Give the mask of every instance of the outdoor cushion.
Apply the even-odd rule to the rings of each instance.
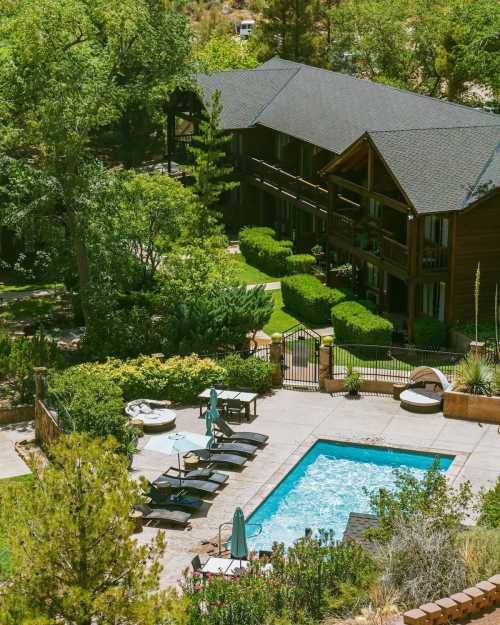
[[[400,396],[400,399],[403,404],[413,407],[422,408],[435,408],[441,406],[442,397],[442,393],[423,388],[414,388],[412,389],[408,389],[402,392]]]

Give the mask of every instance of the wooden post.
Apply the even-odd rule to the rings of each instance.
[[[36,440],[40,440],[40,401],[44,399],[46,383],[47,369],[46,367],[35,367],[34,370],[35,394],[34,402],[35,414],[35,434]]]
[[[367,184],[367,188],[370,193],[373,190],[374,178],[374,151],[371,145],[368,142],[368,165]]]
[[[418,223],[417,219],[414,215],[408,222],[408,227],[407,240],[409,259],[409,265],[408,269],[409,273],[408,286],[408,327],[409,343],[413,341],[413,328],[416,315],[416,292],[418,269]]]
[[[273,387],[281,387],[283,382],[282,360],[283,354],[283,349],[282,334],[278,333],[272,334],[272,343],[270,347],[270,361],[273,365],[272,381]]]

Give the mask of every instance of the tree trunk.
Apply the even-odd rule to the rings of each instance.
[[[83,319],[86,326],[88,322],[88,291],[90,283],[90,270],[87,246],[84,239],[81,234],[80,228],[77,217],[73,209],[68,209],[67,214],[67,219],[70,233],[77,266],[80,295],[80,305]]]

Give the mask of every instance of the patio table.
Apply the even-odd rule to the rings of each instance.
[[[227,570],[230,566],[232,564],[233,560],[225,558],[210,556],[202,567],[200,571],[203,575],[208,574],[225,574]]]
[[[236,400],[241,402],[245,408],[245,417],[248,422],[250,419],[251,404],[253,403],[254,407],[254,418],[256,415],[256,403],[258,395],[256,393],[235,391],[231,390],[216,389],[217,397],[218,401]],[[209,399],[211,390],[209,387],[204,390],[198,396],[200,403],[199,409],[201,418],[203,414],[203,407]]]

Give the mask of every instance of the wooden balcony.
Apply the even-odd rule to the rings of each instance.
[[[421,266],[423,271],[443,271],[448,269],[449,257],[449,248],[441,246],[429,244],[425,242],[421,254]]]
[[[396,266],[404,271],[408,269],[409,258],[408,247],[387,235],[385,230],[376,230],[364,227],[362,222],[357,221],[339,212],[331,212],[329,224],[330,224],[329,233],[332,240],[368,261],[374,262],[379,261],[384,263],[387,267]]]
[[[280,168],[265,161],[252,157],[248,157],[245,161],[245,173],[264,188],[267,188],[284,199],[289,199],[311,208],[319,210],[325,214],[328,209],[328,189],[322,187],[314,184],[298,176],[296,176]]]

